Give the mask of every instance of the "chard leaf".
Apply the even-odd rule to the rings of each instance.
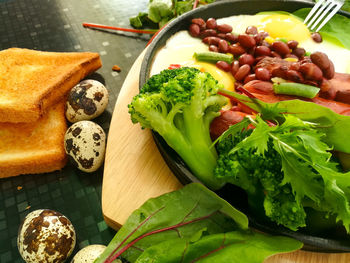
[[[208,262],[224,263],[231,262],[242,262],[243,258],[245,263],[257,263],[263,262],[265,258],[277,253],[288,252],[301,248],[301,242],[285,237],[276,237],[268,236],[263,234],[245,231],[235,231],[233,232],[223,233],[206,236],[202,236],[202,238],[195,242],[185,239],[170,240],[150,247],[143,252],[141,256],[137,259],[136,263],[146,263],[195,262],[199,262],[203,263]]]
[[[206,234],[213,234],[225,232],[235,229],[248,229],[248,221],[247,217],[201,184],[190,184],[179,190],[166,194],[156,198],[150,199],[143,204],[139,209],[135,210],[121,229],[117,233],[101,256],[95,262],[104,262],[108,258],[110,254],[115,254],[126,248],[128,250],[122,255],[133,263],[144,250],[151,246],[170,239],[179,239],[193,237],[194,234],[206,227]],[[136,239],[141,239],[131,246],[132,242]]]
[[[172,0],[152,0],[149,4],[148,8],[149,10],[148,18],[154,22],[154,23],[158,23],[162,21],[165,19],[169,20],[174,16],[173,11]]]

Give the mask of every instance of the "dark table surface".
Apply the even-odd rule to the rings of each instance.
[[[85,51],[98,52],[101,57],[103,66],[94,77],[103,81],[108,89],[110,96],[108,108],[101,116],[94,120],[108,132],[109,126],[115,103],[124,80],[134,61],[146,46],[150,36],[90,29],[82,27],[82,22],[87,22],[124,27],[129,27],[129,17],[136,15],[141,11],[146,11],[148,0],[12,0],[0,0],[0,50],[12,47],[17,47],[48,51],[71,51],[76,52]],[[103,219],[101,208],[101,199],[103,168],[92,174],[83,173],[68,164],[62,171],[38,175],[26,175],[10,178],[0,179],[0,262],[24,262],[19,255],[16,242],[19,226],[24,217],[29,213],[37,209],[53,209],[67,216],[76,228],[77,242],[73,255],[82,247],[91,244],[107,244],[115,236],[115,231],[107,226]],[[118,65],[121,69],[120,74],[112,70],[113,65]]]

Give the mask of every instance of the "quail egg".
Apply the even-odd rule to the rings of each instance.
[[[79,169],[86,172],[93,172],[97,170],[102,164],[104,159],[106,140],[106,136],[102,128],[97,124],[91,121],[80,121],[73,124],[66,132],[64,139],[64,144],[65,150],[73,164]]]
[[[95,118],[101,114],[106,108],[108,104],[108,92],[106,88],[103,84],[95,80],[89,79],[82,81],[74,87],[73,87],[68,96],[66,107],[66,117],[70,122],[74,123],[78,121],[85,120],[90,120]]]
[[[45,209],[40,209],[32,212],[27,215],[19,229],[19,232],[17,240],[17,244],[21,257],[28,263],[65,262],[72,252],[75,246],[76,240],[76,236],[74,228],[72,224],[67,217],[56,211]]]
[[[94,244],[96,245],[91,245],[87,246],[80,250],[78,252],[74,257],[71,262],[72,263],[93,263],[95,259],[96,259],[102,254],[106,247],[107,246],[102,245]]]

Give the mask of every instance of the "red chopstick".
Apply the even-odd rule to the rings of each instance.
[[[149,34],[154,34],[159,30],[141,30],[137,29],[123,28],[116,27],[104,25],[99,24],[87,23],[85,22],[82,24],[84,27],[93,28],[108,29],[120,31],[130,32],[134,33]]]

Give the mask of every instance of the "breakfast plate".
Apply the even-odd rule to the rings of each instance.
[[[200,17],[205,20],[211,17],[219,18],[228,17],[233,15],[252,14],[267,11],[283,11],[292,12],[305,7],[312,7],[311,2],[301,1],[278,1],[274,0],[264,1],[253,0],[249,1],[221,1],[192,11],[173,21],[161,31],[151,44],[147,50],[140,71],[140,80],[139,85],[141,89],[152,73],[152,66],[157,54],[161,48],[165,46],[168,39],[180,30],[187,30],[192,19]],[[335,227],[326,231],[316,232],[312,229],[304,229],[295,232],[270,222],[260,215],[255,213],[249,209],[247,198],[244,192],[240,189],[232,185],[227,185],[221,189],[217,193],[247,215],[253,228],[267,233],[276,234],[281,234],[296,238],[304,243],[304,249],[327,252],[332,251],[350,251],[350,241],[349,237],[342,228]],[[170,169],[183,184],[194,182],[198,182],[181,158],[165,142],[157,133],[153,133],[154,139],[160,152]],[[345,16],[350,17],[350,15],[344,12],[339,12]],[[169,64],[173,63],[172,60]]]

